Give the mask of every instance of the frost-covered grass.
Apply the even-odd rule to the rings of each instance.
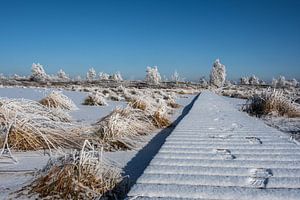
[[[106,106],[107,104],[106,99],[105,101],[104,95],[98,92],[92,92],[94,93],[89,93],[85,99],[83,103],[83,105],[89,105],[102,106]]]
[[[137,147],[138,143],[142,140],[140,136],[145,135],[152,130],[154,130],[154,126],[151,119],[146,115],[144,111],[138,109],[134,109],[129,107],[123,109],[119,108],[115,109],[111,114],[105,117],[95,124],[95,131],[93,135],[96,136],[96,140],[107,150],[120,150],[133,149]]]
[[[256,95],[249,99],[248,103],[244,106],[244,111],[257,116],[268,115],[274,115],[292,117],[300,117],[300,107],[284,96],[282,92],[274,90],[270,91],[266,91],[260,94],[261,95]]]
[[[16,150],[27,150],[50,149],[69,148],[78,148],[79,144],[77,140],[81,137],[77,134],[80,128],[69,123],[70,117],[65,113],[59,110],[52,110],[34,101],[19,99],[14,99],[0,98],[0,126],[2,130],[1,134],[0,143],[1,147],[3,146],[5,141],[7,141],[10,147]]]
[[[121,170],[103,158],[101,152],[96,152],[88,141],[85,141],[84,145],[81,151],[72,153],[55,159],[51,159],[42,171],[37,179],[26,188],[29,190],[29,195],[33,195],[37,194],[39,198],[64,199],[91,199],[103,197],[116,187],[122,181]]]
[[[52,91],[49,95],[39,101],[41,104],[50,108],[58,108],[68,110],[74,110],[78,109],[74,102],[60,91]]]

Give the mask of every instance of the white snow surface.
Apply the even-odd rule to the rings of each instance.
[[[93,123],[102,118],[108,115],[111,111],[115,109],[116,106],[125,106],[128,104],[123,101],[118,102],[112,101],[107,100],[108,106],[94,106],[82,105],[86,96],[88,95],[88,92],[69,91],[65,90],[61,90],[63,94],[70,98],[76,105],[80,109],[73,111],[69,112],[73,119],[78,122],[87,123]],[[48,88],[19,88],[0,88],[0,97],[17,98],[21,98],[33,100],[38,101],[47,96],[51,91],[55,91],[60,89]]]
[[[290,139],[287,135],[274,128],[267,126],[263,121],[239,111],[235,106],[237,102],[232,103],[227,99],[205,90],[198,98],[190,111],[167,138],[165,142],[128,194],[129,199],[214,199],[223,200],[228,199],[251,200],[281,199],[300,200],[300,146]]]

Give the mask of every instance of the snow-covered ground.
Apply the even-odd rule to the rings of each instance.
[[[269,199],[276,200],[281,199],[298,200],[300,196],[300,146],[283,133],[267,125],[259,119],[237,110],[236,106],[239,100],[231,101],[210,92],[202,92],[190,111],[166,139],[166,141],[162,146],[131,190],[128,195],[131,199],[217,199],[262,200]]]
[[[300,142],[300,118],[292,118],[277,116],[264,116],[260,118],[259,119],[263,121],[268,125],[277,129],[283,132],[284,132],[296,140]],[[222,97],[237,109],[241,111],[241,107],[248,101],[244,99],[226,97]]]
[[[63,94],[64,94],[74,101],[74,102],[79,109],[74,111],[69,112],[73,119],[78,122],[91,123],[95,122],[103,117],[107,115],[117,106],[125,106],[128,104],[123,101],[115,102],[117,101],[108,101],[108,106],[92,106],[82,105],[85,98],[88,94],[87,92],[82,92],[62,90]],[[0,88],[0,97],[17,98],[21,98],[33,100],[38,101],[46,96],[54,90],[59,90],[50,88],[49,89],[43,88]]]
[[[49,158],[49,156],[40,150],[39,152],[12,152],[15,157],[18,161],[18,163],[14,163],[11,159],[5,158],[0,158],[0,199],[7,199],[10,192],[15,191],[33,180],[35,172],[45,166]],[[63,90],[63,94],[71,98],[80,110],[70,111],[70,115],[72,116],[74,121],[88,124],[93,123],[107,115],[117,106],[125,106],[128,104],[124,101],[107,101],[109,106],[90,106],[82,105],[82,103],[87,94],[86,92],[67,91]],[[144,164],[135,161],[139,154],[139,152],[146,148],[152,148],[149,152],[158,150],[160,146],[154,143],[153,140],[163,142],[164,134],[157,139],[157,133],[164,131],[160,129],[149,135],[144,137],[144,144],[138,149],[129,151],[105,152],[104,155],[110,160],[114,162],[122,168],[124,169],[124,175],[139,176],[141,172],[135,169],[140,167]],[[24,88],[0,88],[0,97],[17,98],[24,98],[38,101],[42,99],[54,89]],[[186,106],[191,102],[195,95],[180,95],[175,101],[182,106],[179,110],[178,108],[172,117],[172,121],[176,120],[181,114]],[[141,159],[145,162],[145,166],[152,158],[150,153],[149,153]]]

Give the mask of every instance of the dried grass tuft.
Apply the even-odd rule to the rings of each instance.
[[[34,101],[19,99],[12,99],[0,98],[0,128],[7,131],[0,133],[1,141],[0,145],[3,146],[3,138],[8,138],[8,143],[10,147],[16,150],[31,150],[48,149],[73,148],[80,148],[79,140],[81,139],[79,135],[80,128],[72,124],[67,122],[68,120],[66,116],[63,112],[50,109]]]
[[[123,109],[119,108],[115,109],[111,114],[105,117],[95,124],[95,131],[94,135],[98,138],[97,142],[103,145],[105,149],[110,151],[117,150],[123,150],[132,149],[136,148],[138,144],[141,140],[140,136],[145,134],[154,129],[154,127],[151,118],[147,115],[146,115],[144,111],[138,109],[134,109],[129,107]]]
[[[133,108],[138,109],[145,111],[147,107],[147,103],[141,99],[139,98],[134,98],[129,101],[129,105]]]
[[[167,127],[171,125],[171,122],[166,115],[162,108],[159,108],[158,110],[154,112],[153,117],[153,121],[154,125],[158,128],[163,128]]]
[[[63,199],[98,199],[105,196],[109,193],[122,181],[121,170],[103,158],[101,153],[95,152],[91,144],[86,140],[81,151],[54,159],[50,160],[38,179],[36,179],[29,187],[29,195],[33,195],[38,194],[40,198]]]
[[[105,99],[100,93],[96,92],[92,93],[88,94],[88,95],[85,99],[83,104],[85,105],[89,105],[102,106],[108,105]]]
[[[58,108],[68,110],[76,110],[78,109],[74,102],[62,93],[63,92],[57,91],[52,91],[48,96],[39,101],[41,104],[50,108]]]
[[[249,113],[261,117],[259,116],[266,115],[275,115],[291,117],[300,117],[300,111],[299,106],[298,106],[293,102],[287,98],[283,95],[283,92],[274,90],[270,91],[265,91],[263,92],[259,95],[255,95],[251,98],[248,101],[245,105],[244,104],[243,110]]]

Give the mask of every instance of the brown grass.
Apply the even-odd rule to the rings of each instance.
[[[120,183],[122,179],[120,170],[102,158],[99,154],[99,152],[95,152],[89,142],[89,148],[84,148],[79,152],[67,155],[54,160],[51,160],[45,168],[39,178],[34,181],[29,187],[29,195],[33,195],[38,194],[39,198],[64,199],[94,199],[102,197],[111,191]]]
[[[282,92],[277,91],[273,90],[274,91],[267,91],[263,92],[259,95],[255,95],[251,98],[250,98],[246,104],[245,106],[244,104],[243,110],[249,113],[261,117],[259,116],[268,115],[275,115],[291,117],[291,118],[296,117],[300,117],[300,111],[299,106],[298,106],[290,100],[285,97]]]
[[[68,110],[76,110],[77,108],[74,102],[66,96],[62,94],[62,92],[57,91],[53,91],[47,96],[38,102],[45,106],[51,108],[58,108]]]
[[[137,147],[139,142],[141,142],[141,136],[145,135],[154,129],[152,121],[149,117],[144,111],[138,109],[134,109],[130,107],[126,107],[128,108],[122,109],[116,108],[111,114],[105,117],[95,124],[94,136],[96,136],[96,141],[102,145],[103,145],[104,149],[109,151],[120,150],[124,150],[133,149]]]
[[[139,99],[133,98],[135,99],[130,100],[129,104],[132,108],[139,109],[145,111],[147,107],[147,106],[146,102],[143,101]]]
[[[72,148],[80,148],[81,137],[79,134],[81,128],[65,121],[65,117],[63,117],[61,112],[57,113],[50,109],[43,106],[36,102],[28,100],[4,99],[0,99],[2,106],[0,106],[0,127],[6,129],[5,133],[0,135],[2,138],[0,141],[0,146],[3,146],[4,138],[8,137],[8,143],[10,147],[16,150],[32,150],[47,149]]]
[[[158,128],[163,128],[167,127],[171,125],[171,121],[166,117],[162,115],[160,111],[156,111],[153,116],[153,121],[154,125]]]

